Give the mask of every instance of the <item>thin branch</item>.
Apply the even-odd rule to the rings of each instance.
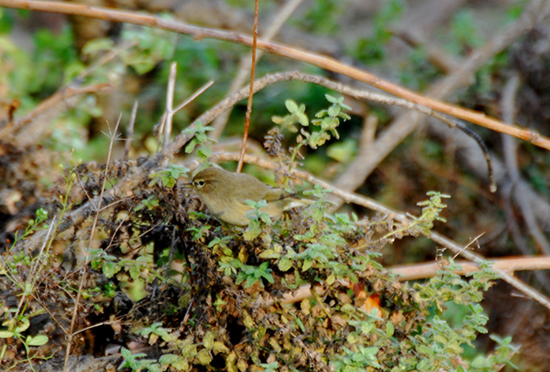
[[[164,133],[164,137],[161,139],[162,147],[169,143],[172,130],[173,118],[174,113],[173,106],[174,95],[176,79],[177,67],[177,63],[172,61],[170,68],[169,77],[167,87],[166,103],[164,119],[165,119],[163,124],[159,130],[159,135]]]
[[[167,92],[165,110],[160,121],[158,129],[159,143],[162,143],[161,149],[165,147],[169,143],[172,130],[173,120],[173,116],[182,109],[199,96],[210,87],[213,85],[213,81],[211,80],[202,86],[174,109],[173,106],[174,94],[176,81],[177,63],[173,62],[170,68],[170,72],[167,87]],[[162,133],[165,135],[161,137]]]
[[[174,113],[176,113],[185,107],[208,89],[214,84],[214,80],[210,80],[202,86],[189,97],[174,109]]]
[[[424,106],[402,99],[372,92],[355,89],[340,83],[334,82],[320,76],[295,72],[293,75],[293,80],[297,80],[317,84],[354,98],[360,100],[365,100],[388,105],[392,105],[401,107],[421,113],[435,118],[445,123],[452,128],[457,128],[473,139],[480,147],[486,160],[488,167],[488,176],[490,183],[490,191],[495,192],[497,188],[495,181],[492,162],[488,148],[477,134],[470,129],[463,123]],[[369,147],[363,147],[364,151],[359,153],[351,167],[358,166],[364,162],[364,159],[369,151]],[[345,174],[353,174],[357,172],[349,171]]]
[[[489,189],[491,193],[495,193],[497,190],[497,186],[494,174],[494,167],[489,150],[485,143],[478,134],[461,122],[457,122],[457,128],[459,129],[476,142],[476,143],[480,148],[486,161],[488,168]]]
[[[253,92],[255,73],[258,30],[259,4],[259,0],[255,0],[254,26],[253,33],[252,55],[251,58],[250,81],[249,88],[250,86],[250,93],[248,98],[247,109],[245,116],[245,125],[243,133],[243,138],[241,150],[241,157],[238,163],[236,171],[237,173],[241,172],[243,165],[243,159],[246,152],[246,148],[248,137],[251,117],[253,98],[254,94]]]
[[[518,271],[527,271],[550,270],[550,256],[539,257],[515,257],[492,259],[487,260],[492,266],[495,269],[501,270],[511,274]],[[396,266],[388,269],[394,273],[400,276],[399,280],[404,281],[423,279],[429,278],[435,276],[441,269],[436,261],[430,263],[416,264]],[[469,261],[460,260],[455,262],[462,269],[454,272],[462,276],[473,272],[480,271],[479,267]]]
[[[0,129],[0,138],[4,138],[15,131],[32,122],[38,116],[45,113],[67,99],[78,95],[90,93],[98,93],[108,91],[112,89],[112,85],[108,83],[96,84],[80,87],[64,87],[50,97],[43,101],[30,112],[21,118],[10,122]]]
[[[132,110],[127,130],[126,137],[125,149],[123,157],[124,160],[128,160],[129,153],[131,149],[134,132],[135,122],[137,116],[138,102],[136,101],[135,100]]]
[[[265,33],[261,35],[262,39],[266,42],[271,41],[286,21],[303,0],[288,0],[285,4],[274,18]],[[228,90],[228,94],[233,94],[245,84],[247,77],[252,65],[252,52],[241,58],[235,75]],[[230,109],[218,117],[212,124],[213,130],[210,135],[212,139],[217,140],[220,138],[230,116],[232,109]],[[263,50],[256,50],[256,65],[263,55]]]
[[[267,52],[314,65],[366,83],[392,94],[410,101],[493,130],[511,135],[543,148],[550,149],[550,139],[539,134],[513,125],[507,125],[484,114],[424,96],[355,67],[342,63],[335,59],[280,44],[258,40],[257,47]],[[157,28],[189,35],[196,39],[211,38],[252,46],[254,38],[233,32],[200,27],[147,15],[84,5],[45,1],[17,0],[0,0],[0,6],[13,8],[60,13],[95,18],[115,22],[123,22]],[[433,88],[432,92],[436,91],[443,92],[454,89],[465,84],[470,73],[486,63],[489,59],[538,23],[550,15],[550,8],[540,1],[534,0],[520,18],[485,46],[472,54],[457,73],[453,74],[453,79],[447,79]]]

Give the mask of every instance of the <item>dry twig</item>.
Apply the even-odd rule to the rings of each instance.
[[[130,152],[132,146],[132,142],[134,133],[135,122],[137,114],[138,106],[138,102],[136,101],[135,100],[132,110],[131,114],[130,119],[126,133],[126,137],[125,148],[123,158],[123,160],[128,160],[128,156]]]
[[[59,104],[72,97],[83,94],[104,92],[109,90],[113,87],[108,82],[103,84],[96,84],[80,87],[72,87],[70,86],[61,88],[58,92],[43,101],[30,112],[21,118],[7,124],[0,129],[0,138],[4,138],[7,136],[20,129],[24,126],[30,123],[39,116],[54,108]]]
[[[547,256],[543,257],[514,257],[494,259],[487,260],[492,264],[493,268],[507,272],[512,275],[515,271],[529,271],[550,270],[550,257]],[[397,266],[387,269],[400,276],[400,280],[405,281],[429,278],[435,276],[440,269],[438,263],[435,262]],[[479,267],[469,261],[460,260],[455,263],[463,269],[455,272],[456,274],[463,275],[474,272],[479,271]]]
[[[550,270],[550,257],[523,257],[519,258],[502,258],[488,261],[494,269],[503,271],[512,275],[517,271],[525,271]],[[435,276],[441,269],[436,261],[428,263],[405,265],[388,268],[391,272],[398,275],[400,281],[405,281],[425,279]],[[304,285],[294,292],[283,294],[281,302],[286,303],[295,303],[312,296],[311,285]],[[454,272],[455,274],[464,275],[475,272],[480,270],[478,266],[466,260],[461,260],[455,262],[462,269]],[[323,291],[322,286],[320,285],[314,288],[319,294]]]
[[[286,21],[303,0],[288,0],[285,4],[274,18],[266,31],[262,36],[262,40],[268,42],[272,40]],[[252,52],[241,58],[236,74],[232,81],[227,94],[233,94],[245,84],[248,73],[251,69],[252,65]],[[232,110],[230,109],[217,118],[212,124],[213,130],[210,135],[212,139],[217,140],[219,139],[226,125]],[[263,54],[263,51],[257,50],[255,59],[257,64]]]
[[[238,163],[236,171],[237,173],[241,172],[243,165],[243,159],[246,152],[246,147],[248,138],[254,92],[254,83],[256,64],[257,39],[258,35],[258,28],[259,6],[259,0],[255,0],[254,26],[253,31],[252,54],[251,58],[250,81],[249,88],[250,86],[250,93],[248,97],[247,108],[245,116],[245,124],[243,134],[243,138],[241,150],[241,157]]]

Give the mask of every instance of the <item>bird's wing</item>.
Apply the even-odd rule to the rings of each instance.
[[[244,204],[245,200],[259,201],[265,198],[266,190],[272,189],[272,187],[260,181],[254,177],[247,174],[239,174],[237,179],[236,175],[227,181],[233,183],[231,188],[233,191],[233,197],[239,202]]]
[[[296,194],[292,194],[285,191],[281,189],[271,187],[265,190],[265,193],[262,199],[264,199],[268,202],[271,202],[284,199],[288,197],[296,196],[294,195]]]

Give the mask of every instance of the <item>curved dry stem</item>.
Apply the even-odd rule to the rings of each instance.
[[[132,173],[127,175],[123,178],[115,185],[103,194],[103,199],[98,196],[88,201],[78,208],[68,213],[58,227],[59,233],[81,223],[92,214],[96,211],[95,207],[102,200],[101,205],[110,205],[125,197],[128,192],[146,180],[153,169],[161,165],[161,162],[167,159],[171,159],[194,135],[187,133],[180,133],[176,138],[159,152],[143,164]],[[188,128],[196,128],[198,121],[206,126],[222,113],[240,101],[248,97],[249,91],[249,87],[244,87],[234,94],[226,98],[195,120]],[[254,86],[254,93],[272,84],[279,82],[292,80],[292,74],[272,74],[257,80]],[[30,237],[30,238],[14,248],[15,251],[24,250],[28,252],[34,251],[41,243],[44,238],[44,231],[39,231]]]
[[[305,74],[297,72],[288,72],[268,75],[256,81],[253,89],[255,93],[274,83],[281,82],[286,82],[294,80],[318,84],[351,96],[361,99],[366,99],[381,103],[397,105],[424,113],[448,122],[446,117],[430,109],[407,101],[378,94],[353,89],[318,76]],[[124,196],[128,190],[132,189],[145,180],[153,168],[158,167],[163,160],[172,158],[193,136],[187,133],[181,133],[172,142],[168,144],[157,154],[151,158],[133,174],[125,177],[116,185],[105,193],[103,205],[107,205]],[[250,91],[250,87],[245,87],[225,99],[195,120],[188,128],[195,128],[199,121],[204,125],[208,125],[217,117],[240,101],[248,97]],[[59,231],[64,231],[75,223],[79,223],[93,213],[93,202],[98,204],[95,198],[70,214],[60,225]],[[24,244],[32,250],[41,235],[39,233],[34,235]]]
[[[107,91],[111,89],[112,85],[108,83],[104,83],[102,84],[96,84],[80,87],[64,87],[48,98],[43,101],[30,112],[19,119],[10,122],[0,129],[0,138],[4,138],[7,136],[20,129],[24,126],[30,123],[40,115],[54,108],[61,103],[70,98],[78,95],[92,93],[98,93]]]

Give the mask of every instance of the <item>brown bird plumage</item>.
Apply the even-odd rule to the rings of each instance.
[[[273,218],[279,218],[283,211],[296,207],[312,204],[313,200],[302,199],[293,194],[266,184],[248,174],[228,172],[220,168],[211,167],[201,171],[194,176],[190,185],[199,195],[212,214],[222,221],[232,225],[247,226],[250,221],[245,212],[254,209],[246,204],[245,200],[259,201],[266,200],[267,206],[260,210],[266,212]]]

